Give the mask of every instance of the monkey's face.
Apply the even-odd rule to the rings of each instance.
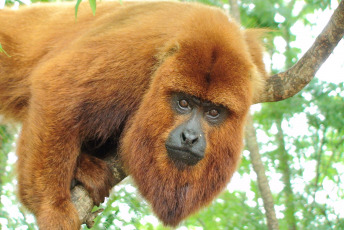
[[[200,39],[191,43],[180,42],[177,47],[167,48],[167,55],[155,72],[150,88],[144,97],[138,110],[129,121],[123,134],[120,153],[125,167],[136,183],[141,193],[150,203],[155,213],[164,224],[175,226],[183,219],[207,204],[225,187],[235,170],[240,159],[245,118],[252,100],[252,84],[251,77],[254,71],[254,67],[250,59],[248,52],[244,52],[246,48],[241,44],[233,44],[239,48],[228,47],[228,43],[213,45],[207,41]]]
[[[206,124],[212,126],[219,126],[227,118],[229,113],[227,109],[224,107],[188,94],[179,92],[171,95],[171,108],[175,114],[175,116],[179,116],[183,117],[184,122],[183,122],[170,132],[166,141],[165,144],[168,156],[175,164],[177,168],[181,170],[188,166],[192,166],[196,164],[205,157],[206,149],[206,139],[203,124]]]

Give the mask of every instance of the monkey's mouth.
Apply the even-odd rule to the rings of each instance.
[[[169,157],[176,165],[177,166],[192,166],[197,164],[203,157],[196,153],[191,151],[188,149],[178,147],[170,146],[166,145],[166,149]]]

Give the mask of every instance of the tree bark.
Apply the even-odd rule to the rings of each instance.
[[[332,52],[344,35],[344,0],[342,0],[337,8],[334,12],[330,20],[326,26],[309,49],[295,65],[286,71],[272,76],[268,78],[266,84],[264,92],[259,98],[255,98],[255,103],[272,102],[283,100],[288,98],[294,95],[300,91],[313,79],[316,72]]]
[[[266,212],[267,224],[269,230],[274,230],[279,229],[278,221],[275,213],[273,197],[270,188],[267,177],[266,178],[265,170],[260,154],[256,135],[256,131],[253,124],[252,116],[249,114],[246,125],[245,134],[245,143],[250,153],[251,162],[254,170],[257,175],[257,180],[260,193],[263,200],[264,208]]]
[[[285,187],[284,187],[283,191],[285,195],[285,202],[286,210],[285,212],[287,225],[289,230],[297,230],[296,225],[295,212],[294,195],[291,183],[291,170],[289,164],[290,166],[290,156],[287,151],[285,145],[284,138],[284,134],[282,128],[282,120],[281,118],[276,120],[276,124],[278,132],[277,131],[276,137],[276,141],[278,145],[279,153],[279,167],[282,172],[282,179]]]
[[[79,217],[82,223],[87,225],[88,228],[91,228],[93,226],[95,217],[98,217],[96,216],[104,210],[97,210],[96,212],[92,212],[92,210],[94,206],[93,201],[89,195],[85,188],[84,188],[80,185],[78,185],[73,188],[71,192],[72,196],[72,201],[77,209],[78,213],[79,213]],[[123,169],[121,162],[119,161],[117,157],[111,157],[113,158],[108,158],[106,161],[110,163],[113,167],[114,176],[115,180],[115,184],[119,183],[127,176]]]

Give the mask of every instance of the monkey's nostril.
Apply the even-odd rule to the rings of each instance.
[[[183,131],[181,134],[181,138],[183,142],[186,142],[186,137]]]
[[[198,137],[197,137],[192,140],[192,144],[196,143],[198,139]]]

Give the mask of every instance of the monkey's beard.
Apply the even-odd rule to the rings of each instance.
[[[230,148],[222,144],[222,146],[217,143],[209,145],[211,150],[206,153],[206,157],[194,166],[185,166],[182,170],[177,168],[173,161],[169,159],[164,145],[163,140],[153,142],[154,138],[147,136],[147,130],[146,133],[139,138],[130,138],[130,143],[124,140],[124,145],[125,153],[122,153],[122,158],[126,167],[133,178],[139,190],[143,196],[151,205],[153,210],[157,216],[165,225],[176,226],[185,218],[211,202],[222,190],[229,181],[236,168],[240,152],[240,148],[236,150]],[[132,134],[139,137],[141,129],[137,128]],[[141,138],[145,135],[148,138]]]

